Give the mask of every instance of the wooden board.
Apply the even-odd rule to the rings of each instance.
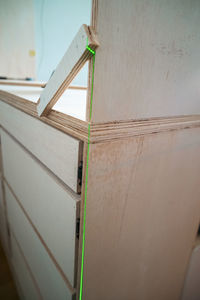
[[[94,86],[92,112],[92,122],[103,122],[119,120],[142,119],[146,118],[192,114],[200,114],[199,87],[200,49],[200,2],[196,0],[172,0],[168,1],[164,0],[157,1],[153,0],[126,0],[126,3],[122,0],[100,0],[92,13],[97,17],[92,19],[95,26],[100,46],[96,51],[95,59]]]
[[[69,136],[20,111],[7,104],[0,101],[0,124],[21,143],[34,155],[56,175],[73,190],[77,193],[80,189],[78,182],[78,171],[79,161],[81,154],[81,142],[76,139]]]
[[[76,221],[78,210],[79,198],[69,192],[58,182],[39,164],[22,148],[8,135],[2,131],[2,146],[4,173],[6,180],[13,191],[35,229],[40,236],[42,241],[48,250],[51,256],[61,273],[73,286],[75,284],[74,280],[76,275],[75,269],[76,259]]]
[[[199,183],[200,173],[200,128],[187,129],[125,139],[121,141],[90,144],[87,194],[85,252],[83,282],[83,300],[90,300],[131,299],[143,300],[156,299],[169,300],[179,300],[192,245],[195,239],[200,217],[200,187]]]
[[[6,193],[6,199],[8,207],[8,216],[11,228],[18,243],[23,252],[25,258],[31,270],[39,288],[42,295],[43,299],[47,299],[52,300],[58,299],[63,300],[63,299],[70,300],[73,298],[71,292],[60,275],[52,261],[26,218],[7,186],[5,187]],[[19,266],[16,261],[16,272],[20,272]],[[22,288],[26,290],[26,283],[22,281]]]
[[[98,45],[98,44],[94,35],[91,28],[83,24],[80,29],[56,69],[46,86],[42,92],[39,99],[37,108],[39,116],[48,114],[49,111],[58,100],[65,90],[70,84],[74,78],[78,73],[85,63],[93,54],[87,48],[88,45],[94,51]]]
[[[23,300],[34,300],[39,299],[37,300],[42,300],[40,293],[38,293],[37,287],[34,282],[29,270],[17,244],[15,239],[14,238],[12,232],[11,235],[11,242],[12,252],[11,261],[10,261],[14,270],[15,275],[14,280],[16,275],[16,284],[20,291],[21,296]]]
[[[200,241],[199,239],[198,245],[196,245],[192,252],[188,268],[187,274],[183,291],[182,300],[199,300],[200,298],[200,286],[199,282],[200,278]]]

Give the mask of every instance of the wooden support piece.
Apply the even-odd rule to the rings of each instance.
[[[48,82],[41,95],[37,105],[37,109],[39,116],[43,115],[47,115],[50,110],[55,104],[59,98],[69,85],[89,58],[93,55],[93,51],[95,50],[98,45],[95,35],[91,27],[87,26],[84,23],[81,27],[56,69],[54,73]],[[91,50],[87,49],[90,48]]]

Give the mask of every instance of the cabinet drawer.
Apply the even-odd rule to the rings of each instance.
[[[30,222],[41,237],[57,263],[64,273],[72,285],[74,285],[76,258],[76,248],[77,244],[76,233],[76,223],[79,207],[79,196],[71,193],[52,176],[48,173],[44,167],[40,164],[26,151],[8,135],[3,131],[1,132],[2,142],[2,147],[4,174],[6,180],[17,200]]]
[[[12,250],[11,263],[14,270],[14,277],[16,280],[16,285],[17,285],[20,296],[23,300],[33,300],[40,299],[40,295],[38,292],[37,287],[36,287],[29,271],[21,253],[13,236],[12,231],[10,236],[11,240],[11,246]]]
[[[18,276],[22,278],[21,281],[22,289],[25,290],[29,287],[26,286],[26,281],[22,273],[26,272],[21,269],[21,265],[18,261],[19,253],[15,255],[17,246],[20,250],[24,257],[21,257],[20,260],[24,260],[29,267],[29,274],[30,271],[43,298],[43,299],[56,300],[54,299],[63,300],[72,300],[73,296],[48,254],[25,216],[23,212],[17,203],[16,200],[10,191],[7,186],[5,186],[6,198],[8,210],[8,217],[11,231],[16,239],[18,245],[14,245],[14,255],[12,259],[12,263]]]
[[[82,156],[82,142],[54,128],[31,116],[5,103],[0,101],[0,124],[24,146],[57,176],[75,192],[80,192],[80,188],[78,176],[78,170]]]

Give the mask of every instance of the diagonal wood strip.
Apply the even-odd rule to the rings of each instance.
[[[97,48],[98,44],[94,33],[91,27],[87,26],[84,23],[81,27],[56,69],[46,86],[42,92],[39,100],[37,106],[38,116],[47,115],[51,109],[55,104],[63,93],[69,86],[72,81],[84,65],[89,58],[93,55],[85,46],[89,46],[93,51]]]

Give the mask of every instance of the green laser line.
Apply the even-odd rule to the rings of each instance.
[[[95,51],[93,50],[88,46],[85,48],[87,49],[94,55],[95,55]]]
[[[95,51],[88,46],[88,36],[87,38],[86,49],[87,49],[94,55],[95,55]]]
[[[84,204],[83,223],[83,230],[82,247],[81,266],[80,286],[80,289],[79,300],[82,300],[83,282],[83,274],[84,262],[85,238],[85,234],[86,216],[86,207],[87,193],[88,175],[89,154],[90,138],[90,124],[89,122],[88,128],[88,143],[87,152],[86,169],[85,188],[85,199]],[[95,51],[92,50],[88,45],[88,38],[86,48],[87,49],[93,54],[93,63],[92,74],[91,93],[90,108],[90,112],[89,121],[91,120],[92,109],[93,91],[94,73],[95,55]]]

